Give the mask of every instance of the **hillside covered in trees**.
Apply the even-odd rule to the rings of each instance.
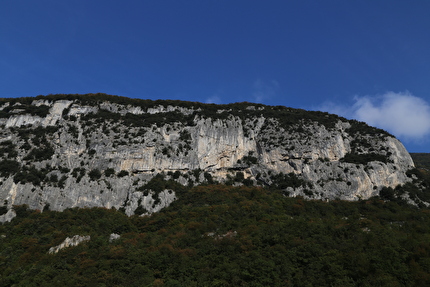
[[[389,200],[378,197],[357,202],[308,200],[285,197],[281,192],[257,187],[231,187],[223,185],[205,185],[179,190],[179,199],[163,210],[150,216],[128,216],[116,210],[100,208],[84,209],[75,208],[62,211],[33,211],[24,206],[15,207],[18,215],[13,221],[0,225],[0,286],[427,286],[430,282],[430,210],[409,205],[401,200]],[[64,248],[55,254],[49,254],[48,250],[74,235],[91,236],[90,240],[73,247]],[[117,240],[110,239],[111,234],[121,235]]]

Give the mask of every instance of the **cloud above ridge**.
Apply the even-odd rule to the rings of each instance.
[[[251,101],[257,103],[261,103],[267,100],[276,96],[280,88],[279,84],[276,80],[272,80],[268,82],[264,82],[260,78],[253,83],[253,89]]]
[[[353,118],[367,123],[372,126],[378,127],[388,131],[398,137],[410,140],[419,140],[430,134],[430,105],[424,99],[414,96],[408,92],[400,93],[388,92],[380,96],[372,97],[368,96],[362,97],[355,96],[355,104],[351,107],[347,107],[330,103],[324,105],[323,109],[349,118]]]
[[[218,104],[222,103],[221,98],[216,94],[215,94],[211,96],[207,98],[206,97],[205,103],[209,103]]]

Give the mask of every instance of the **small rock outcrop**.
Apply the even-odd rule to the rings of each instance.
[[[1,215],[0,216],[0,223],[10,222],[12,219],[16,217],[16,213],[13,209],[9,209],[5,214]]]
[[[119,234],[113,233],[111,234],[110,234],[109,238],[109,242],[112,242],[120,238],[121,236]]]
[[[81,242],[88,241],[90,240],[90,236],[84,236],[76,235],[70,238],[68,236],[60,245],[53,247],[50,248],[48,252],[50,254],[54,254],[59,252],[60,250],[65,248],[79,245]]]
[[[412,159],[402,144],[390,134],[362,123],[325,113],[247,103],[219,105],[172,101],[151,101],[96,94],[92,95],[54,95],[43,97],[0,100],[0,207],[26,204],[32,209],[62,210],[74,207],[100,207],[122,209],[129,215],[144,215],[156,212],[172,203],[178,196],[175,189],[162,183],[167,181],[190,186],[202,183],[217,183],[274,186],[285,191],[287,195],[328,200],[333,199],[356,200],[378,195],[381,188],[401,185],[411,180],[405,173],[414,166]]]

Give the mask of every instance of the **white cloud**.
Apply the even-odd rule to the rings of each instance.
[[[218,95],[214,95],[212,96],[207,98],[205,102],[206,103],[210,103],[219,104],[221,103],[221,99]]]
[[[430,135],[430,104],[421,98],[414,96],[408,92],[400,93],[389,92],[381,96],[371,97],[354,97],[355,103],[352,107],[347,107],[334,104],[325,104],[323,109],[349,118],[353,118],[368,123],[369,125],[378,127],[388,131],[398,137],[410,140],[419,140],[426,136]]]
[[[275,96],[279,90],[280,87],[278,82],[275,80],[271,80],[271,81],[267,83],[259,79],[255,81],[253,85],[252,102],[261,103],[266,100]]]

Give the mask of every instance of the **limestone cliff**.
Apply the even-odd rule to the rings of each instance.
[[[395,187],[410,181],[405,172],[413,167],[413,161],[401,143],[388,133],[361,123],[325,113],[247,103],[219,105],[172,101],[147,101],[98,94],[94,95],[55,95],[33,98],[0,100],[0,207],[27,204],[31,208],[61,210],[72,207],[100,207],[124,209],[127,214],[156,212],[173,202],[177,195],[172,188],[152,188],[151,181],[157,174],[166,180],[171,179],[183,185],[218,182],[229,184],[251,184],[278,187],[291,196],[301,195],[309,198],[357,200],[377,195],[382,187]]]

